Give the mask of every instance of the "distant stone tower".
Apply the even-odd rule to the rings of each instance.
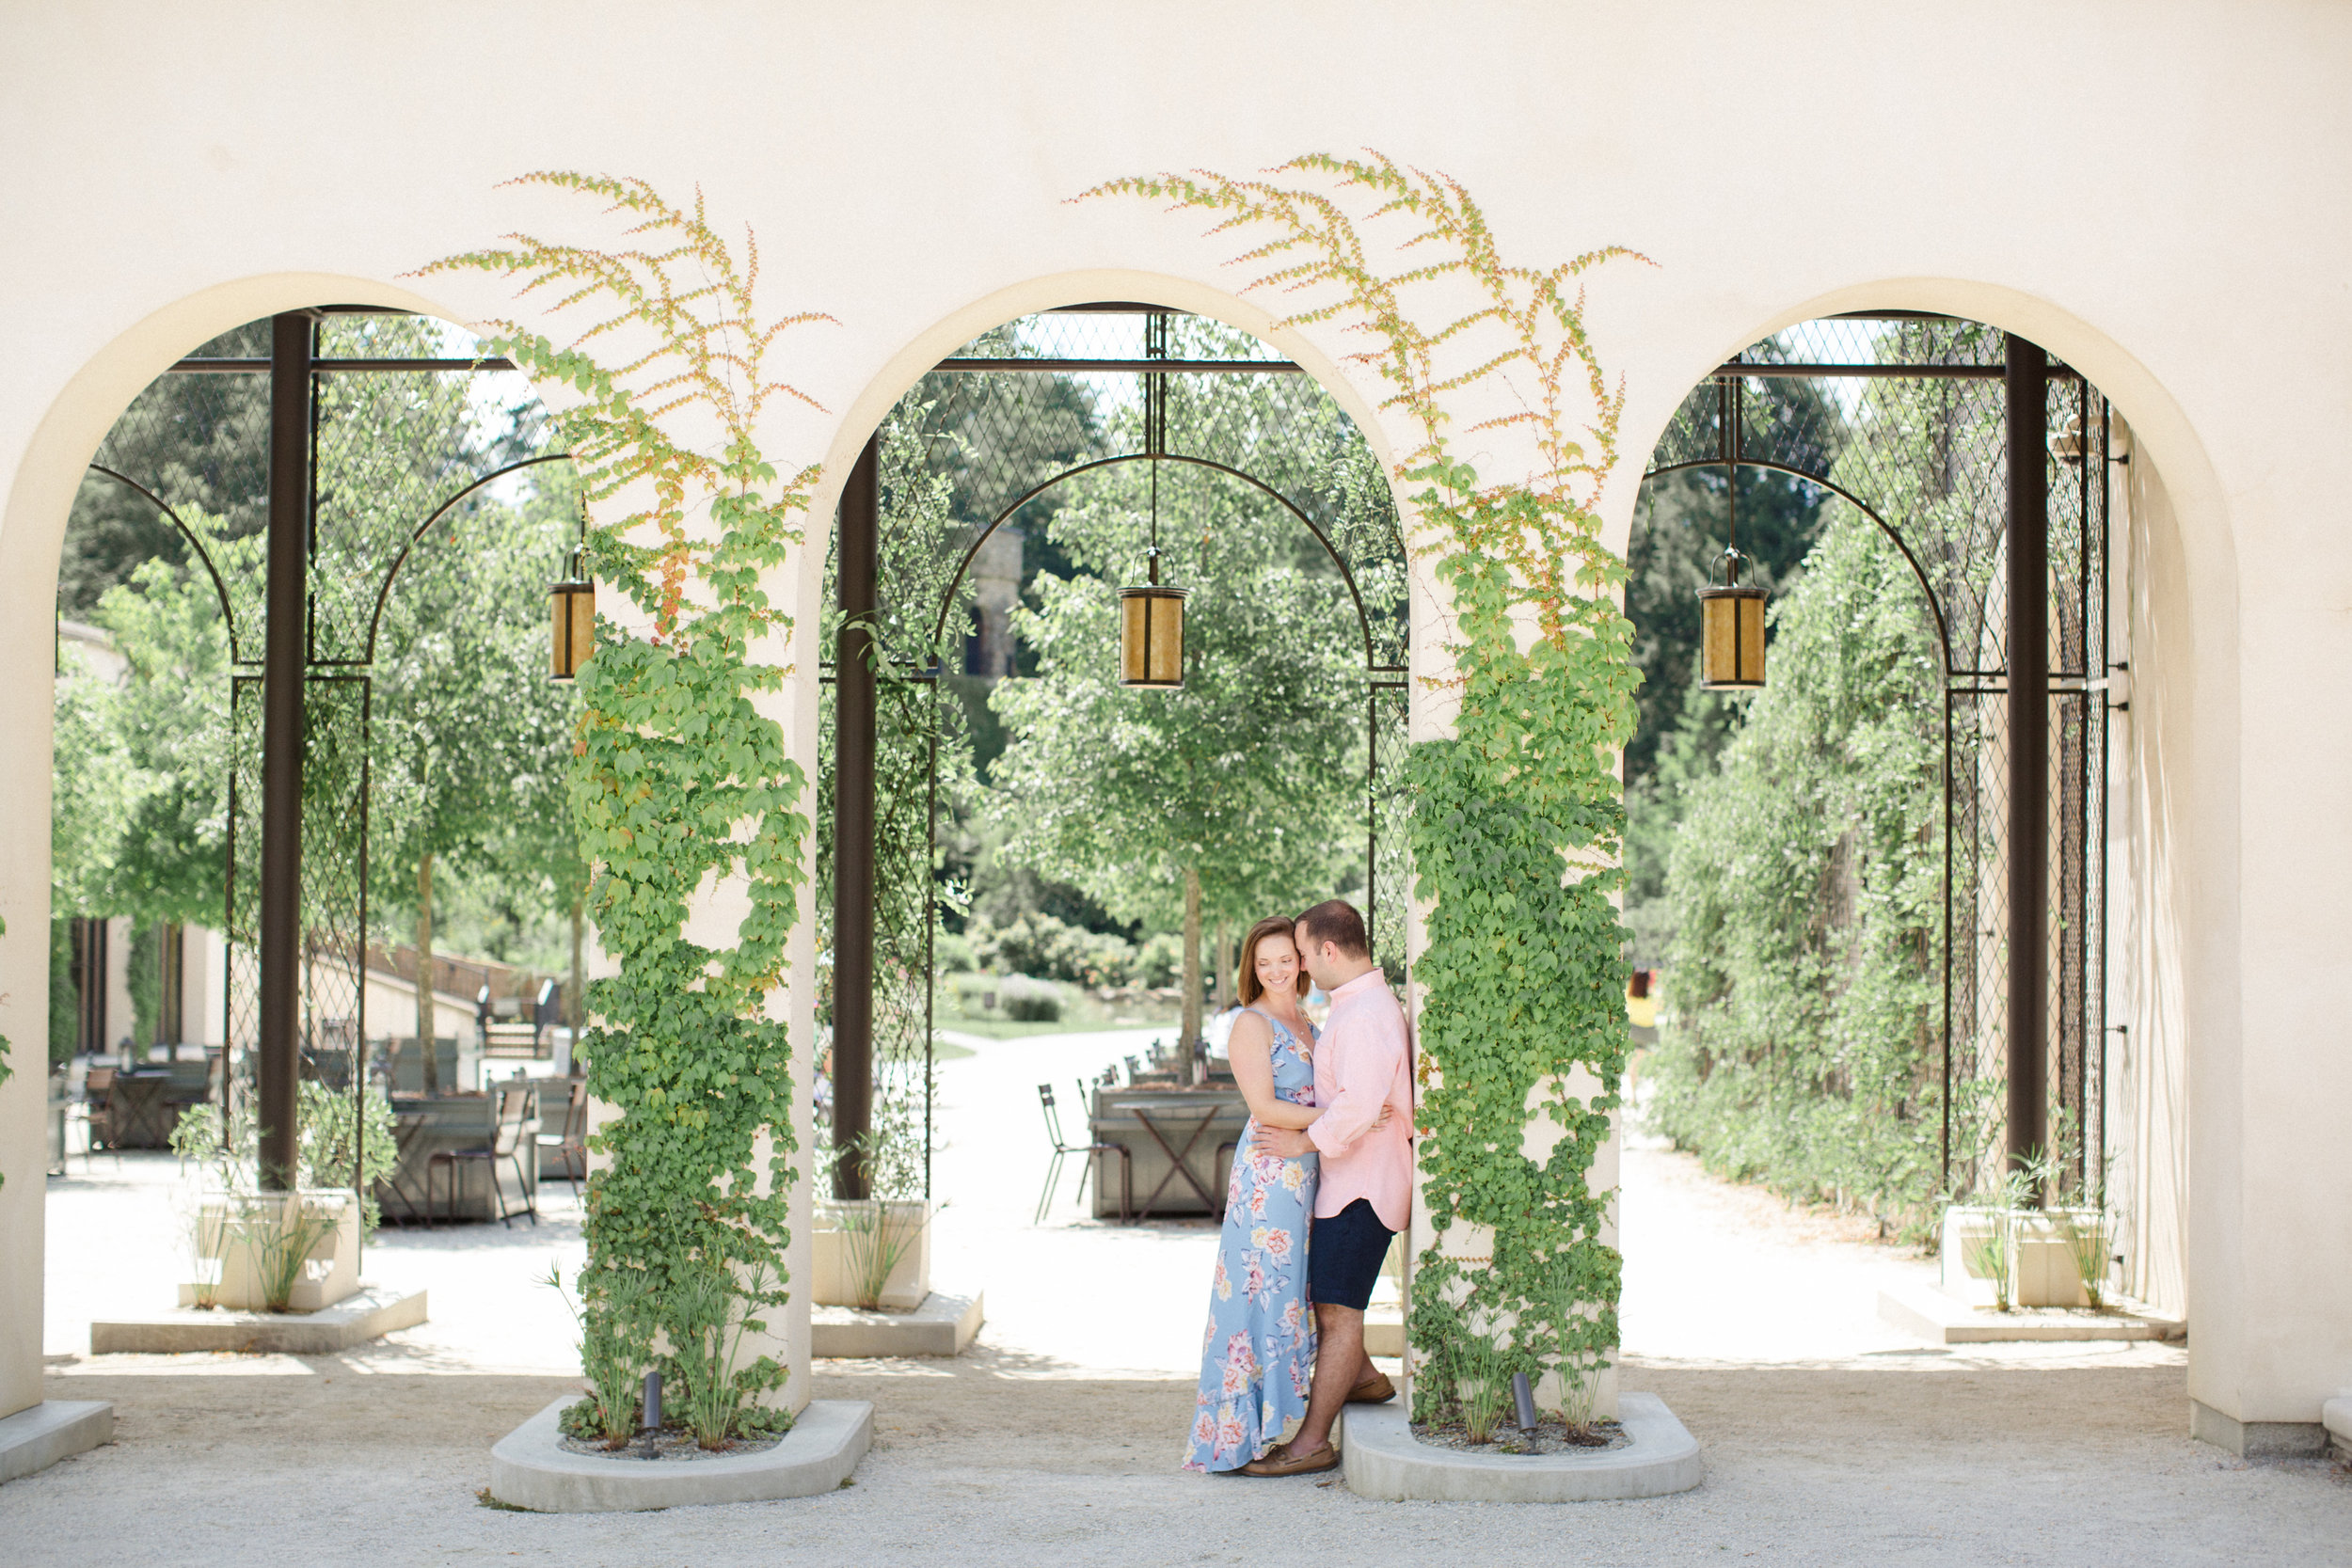
[[[975,623],[967,641],[963,672],[967,674],[993,680],[1013,673],[1015,641],[1010,616],[1019,602],[1023,578],[1025,534],[1009,525],[993,532],[975,555],[970,570],[974,589]]]

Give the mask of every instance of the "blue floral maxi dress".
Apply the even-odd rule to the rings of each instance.
[[[1317,1336],[1307,1297],[1307,1246],[1319,1165],[1313,1154],[1287,1160],[1252,1154],[1255,1117],[1244,1128],[1232,1165],[1204,1338],[1197,1412],[1184,1468],[1199,1471],[1230,1471],[1264,1455],[1308,1410]],[[1276,1095],[1289,1103],[1313,1105],[1313,1070],[1299,1042],[1283,1024],[1254,1006],[1273,1028],[1271,1059]]]

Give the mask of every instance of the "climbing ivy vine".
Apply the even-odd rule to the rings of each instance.
[[[599,521],[587,537],[595,577],[622,590],[646,622],[641,634],[599,616],[595,655],[583,669],[569,796],[583,855],[596,868],[587,907],[619,974],[590,985],[587,1002],[601,1022],[584,1035],[590,1093],[615,1114],[589,1141],[605,1161],[588,1185],[585,1267],[579,1280],[591,1407],[568,1424],[625,1436],[635,1426],[637,1378],[657,1361],[703,1432],[750,1429],[784,1423],[762,1401],[784,1385],[786,1370],[766,1355],[739,1365],[740,1338],[787,1299],[787,1202],[794,1170],[787,1025],[768,1017],[767,997],[782,984],[806,863],[805,777],[755,698],[780,689],[786,671],[755,656],[790,636],[791,623],[759,586],[798,546],[817,467],[780,478],[756,443],[760,415],[775,398],[813,402],[770,373],[769,357],[788,329],[821,318],[803,313],[762,324],[755,307],[757,246],[747,233],[740,254],[707,223],[699,194],[691,211],[671,205],[643,181],[548,171],[515,182],[587,196],[626,225],[612,250],[516,233],[501,246],[445,258],[423,271],[481,270],[518,281],[518,294],[552,293],[551,313],[585,309],[593,320],[568,345],[508,323],[491,323],[494,347],[543,385],[562,384],[580,400],[555,418]],[[739,876],[749,902],[731,946],[688,941],[689,903],[707,880]]]
[[[1422,442],[1397,465],[1421,529],[1417,562],[1451,598],[1453,676],[1438,685],[1454,708],[1454,734],[1408,749],[1416,893],[1429,904],[1424,943],[1411,974],[1420,988],[1418,1132],[1423,1197],[1438,1241],[1416,1259],[1409,1324],[1427,1375],[1414,1381],[1420,1419],[1491,1394],[1513,1370],[1558,1374],[1561,1401],[1577,1416],[1616,1336],[1619,1257],[1601,1238],[1609,1196],[1589,1180],[1617,1101],[1627,1043],[1615,891],[1624,807],[1613,760],[1635,726],[1629,626],[1612,595],[1625,566],[1600,541],[1597,494],[1613,466],[1623,391],[1610,383],[1589,346],[1579,277],[1623,250],[1600,249],[1544,270],[1506,262],[1481,210],[1460,183],[1373,155],[1305,155],[1252,180],[1202,172],[1123,178],[1086,194],[1140,197],[1219,214],[1212,232],[1254,236],[1236,262],[1261,269],[1248,286],[1304,296],[1281,325],[1337,321],[1372,341],[1355,359],[1375,369]],[[1525,478],[1483,477],[1456,450],[1456,436],[1509,430],[1535,453]],[[1454,430],[1454,411],[1473,395],[1518,410]],[[1402,231],[1375,253],[1363,230],[1376,224]],[[1530,1148],[1539,1113],[1559,1134],[1547,1148]]]

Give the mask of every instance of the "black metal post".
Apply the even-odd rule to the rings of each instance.
[[[852,469],[840,502],[836,556],[838,604],[842,615],[834,663],[835,733],[834,829],[833,1033],[832,1068],[834,1196],[848,1200],[870,1196],[863,1147],[871,1120],[876,703],[876,652],[872,638],[879,547],[879,437],[870,438]]]
[[[299,1060],[298,960],[305,668],[307,662],[312,317],[294,311],[273,317],[263,699],[262,834],[260,896],[257,1106],[260,1130],[259,1176],[264,1190],[286,1191],[295,1186]]]
[[[2049,918],[2048,857],[2048,636],[2046,418],[2046,355],[2040,346],[2010,335],[2005,350],[2008,530],[2008,726],[2009,734],[2007,1126],[2009,1163],[2013,1171],[2042,1153],[2046,1144],[2046,1058]]]

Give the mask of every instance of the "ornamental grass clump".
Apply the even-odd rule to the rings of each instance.
[[[1452,711],[1452,734],[1413,742],[1406,765],[1415,891],[1429,908],[1419,958],[1418,1154],[1425,1212],[1438,1242],[1417,1259],[1409,1320],[1415,1352],[1439,1365],[1471,1338],[1470,1323],[1509,1323],[1531,1353],[1531,1377],[1566,1361],[1594,1367],[1616,1338],[1619,1256],[1600,1239],[1609,1195],[1591,1183],[1592,1162],[1609,1134],[1628,1048],[1616,893],[1624,803],[1613,759],[1635,727],[1629,626],[1613,596],[1626,567],[1602,543],[1598,496],[1614,465],[1624,391],[1606,378],[1585,333],[1581,275],[1626,251],[1602,248],[1544,270],[1507,263],[1480,207],[1455,181],[1370,154],[1357,160],[1309,154],[1251,180],[1206,172],[1123,178],[1087,194],[1141,197],[1213,214],[1216,230],[1248,235],[1238,261],[1260,268],[1248,288],[1279,290],[1300,303],[1277,327],[1337,321],[1370,345],[1353,357],[1388,384],[1384,403],[1420,436],[1394,471],[1411,492],[1413,567],[1435,591],[1454,674],[1422,682],[1422,698]],[[1476,469],[1454,449],[1456,433],[1526,454],[1520,470]],[[1441,1242],[1457,1225],[1490,1228],[1488,1257],[1449,1257]],[[1431,1419],[1444,1379],[1415,1380],[1415,1416]],[[1540,1159],[1522,1152],[1535,1115],[1550,1123]],[[1378,260],[1362,230],[1377,223],[1396,236]]]
[[[707,222],[701,200],[680,209],[640,180],[548,171],[515,182],[588,197],[623,229],[611,249],[515,233],[504,245],[443,259],[423,272],[485,271],[548,298],[551,316],[584,310],[587,322],[568,344],[510,322],[490,324],[491,348],[544,385],[561,384],[575,401],[553,418],[593,517],[585,546],[591,573],[634,604],[642,630],[599,616],[593,654],[580,669],[569,799],[583,857],[595,869],[585,906],[619,972],[588,986],[587,1007],[601,1022],[582,1037],[590,1094],[614,1113],[588,1140],[600,1160],[585,1193],[587,1261],[579,1277],[585,1369],[650,1365],[663,1353],[704,1406],[695,1418],[711,1429],[765,1423],[759,1406],[787,1377],[773,1358],[734,1359],[758,1311],[787,1299],[784,1257],[795,1169],[788,1026],[770,1013],[807,874],[806,778],[759,703],[783,689],[794,626],[762,586],[799,548],[817,467],[782,478],[758,446],[762,416],[778,401],[816,404],[771,372],[778,343],[818,315],[760,316],[757,244],[747,232],[739,249]],[[706,943],[687,937],[689,904],[705,886],[734,883],[746,911],[725,938]],[[609,1431],[620,1398],[598,1394]]]

